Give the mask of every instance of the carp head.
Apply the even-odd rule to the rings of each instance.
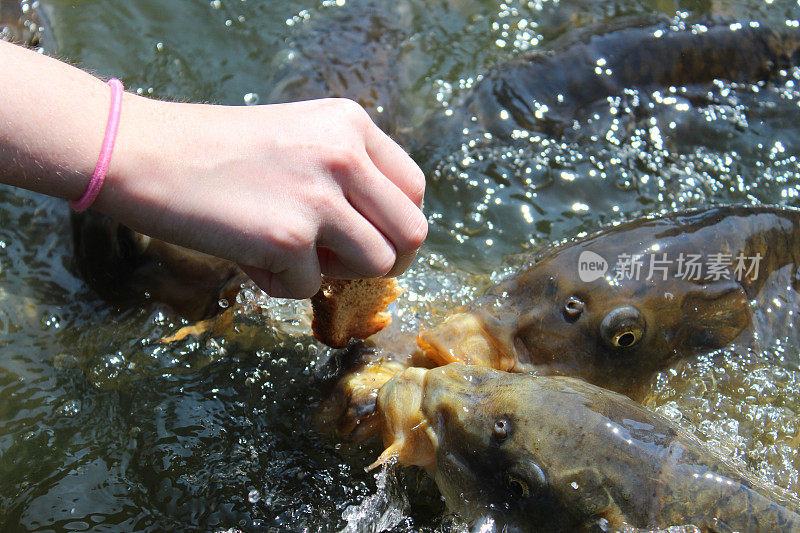
[[[630,230],[613,231],[562,248],[496,287],[466,312],[453,315],[440,326],[420,333],[418,343],[429,359],[439,365],[454,362],[483,365],[507,371],[578,376],[596,384],[635,396],[656,372],[683,358],[723,347],[733,342],[751,323],[750,303],[741,284],[731,279],[706,280],[682,279],[676,261],[649,275],[656,255],[644,253],[636,275],[625,275],[613,262],[626,251],[629,255],[647,251],[644,247],[670,246],[674,257],[679,257],[676,248],[685,241],[679,238],[659,239],[655,229],[637,226]],[[587,273],[582,262],[586,256],[596,258],[597,273]]]
[[[433,476],[448,506],[473,525],[491,523],[496,531],[579,531],[584,526],[602,521],[611,526],[643,520],[637,513],[645,504],[624,494],[641,490],[647,495],[649,479],[658,478],[647,466],[621,468],[605,456],[618,456],[617,445],[637,449],[619,438],[638,438],[612,421],[621,418],[638,427],[661,430],[652,414],[628,398],[572,378],[507,373],[484,367],[455,363],[429,370],[415,368],[394,377],[379,391],[378,404],[385,425],[384,440],[387,449],[374,466],[395,457],[400,464],[424,466]]]

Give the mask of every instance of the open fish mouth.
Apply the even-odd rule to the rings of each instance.
[[[417,339],[418,345],[432,361],[439,365],[444,365],[455,362],[484,366],[506,371],[515,371],[518,360],[511,330],[501,324],[499,320],[484,312],[478,312],[454,314],[434,329],[421,331]]]

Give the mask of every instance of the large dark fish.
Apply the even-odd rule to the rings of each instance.
[[[234,263],[142,235],[103,215],[90,210],[71,214],[74,260],[75,267],[81,275],[100,296],[117,305],[139,305],[147,301],[165,303],[191,320],[203,320],[223,312],[225,308],[217,303],[222,299],[233,302],[246,276]]]
[[[676,361],[738,343],[752,343],[756,338],[764,342],[785,335],[800,303],[797,271],[800,264],[800,210],[782,207],[750,207],[741,206],[699,209],[640,219],[611,228],[550,250],[530,266],[513,275],[436,328],[421,332],[417,341],[429,359],[439,365],[455,362],[478,364],[509,371],[576,376],[635,397],[656,371],[666,368]]]
[[[364,0],[347,6],[330,9],[326,17],[314,18],[304,23],[304,31],[294,34],[287,47],[290,51],[274,73],[274,86],[270,93],[269,103],[287,102],[323,98],[338,97],[356,100],[382,129],[391,135],[396,132],[409,112],[401,107],[404,82],[401,57],[402,45],[409,33],[398,4],[381,0]]]
[[[695,437],[626,397],[572,378],[528,376],[456,363],[430,370],[412,367],[394,376],[379,390],[378,407],[386,450],[375,465],[395,459],[401,464],[422,466],[432,474],[448,505],[466,519],[505,533],[540,532],[618,531],[628,527],[652,529],[691,524],[706,532],[800,532],[800,517],[795,511],[798,502],[759,484],[709,451]]]
[[[652,89],[702,84],[718,79],[740,82],[755,82],[773,77],[781,70],[798,64],[800,57],[800,28],[771,29],[754,23],[698,26],[690,30],[673,30],[665,26],[631,27],[593,34],[546,51],[537,51],[506,62],[489,71],[467,96],[451,121],[461,127],[466,117],[474,116],[484,129],[499,137],[509,137],[514,130],[531,130],[557,133],[574,120],[577,111],[609,96],[621,95],[625,89]]]

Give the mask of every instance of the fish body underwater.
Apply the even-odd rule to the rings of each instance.
[[[665,25],[636,25],[583,32],[584,36],[555,44],[553,49],[525,54],[503,63],[486,73],[455,111],[451,123],[477,123],[484,130],[500,138],[512,138],[515,130],[543,131],[558,134],[571,124],[577,113],[593,103],[611,96],[622,95],[626,89],[654,89],[702,84],[718,79],[740,82],[753,82],[772,78],[780,71],[797,64],[800,53],[800,30],[793,28],[773,29],[754,23],[718,24],[677,30]]]
[[[691,524],[707,532],[739,531],[743,532],[800,531],[800,518],[795,511],[797,502],[754,481],[709,451],[703,444],[677,426],[626,397],[573,378],[513,374],[483,367],[455,363],[433,369],[410,368],[394,376],[379,390],[378,407],[382,417],[384,443],[388,446],[378,463],[395,458],[402,464],[423,466],[432,474],[448,505],[473,524],[491,524],[497,532],[617,531],[627,527],[652,529]]]

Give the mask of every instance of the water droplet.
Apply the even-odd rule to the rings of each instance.
[[[258,93],[254,93],[252,92],[244,95],[243,99],[245,104],[248,105],[257,105],[259,102],[259,97]]]
[[[229,305],[229,303],[227,299],[226,299],[223,298],[218,301],[218,305],[223,309],[228,307]]]

